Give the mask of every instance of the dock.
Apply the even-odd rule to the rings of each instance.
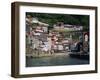
[[[70,54],[66,53],[56,53],[50,54],[46,53],[38,54],[32,53],[34,54],[26,54],[26,57],[30,57],[34,58],[41,57],[51,57],[62,56],[66,56]]]

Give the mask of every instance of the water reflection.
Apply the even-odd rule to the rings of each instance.
[[[85,64],[89,64],[89,60],[84,60],[70,57],[67,55],[65,56],[59,56],[47,57],[35,58],[31,58],[27,57],[26,60],[26,67],[30,67],[39,66],[52,66],[65,65],[76,65]]]

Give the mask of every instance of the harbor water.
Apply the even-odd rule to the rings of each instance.
[[[85,60],[71,57],[68,55],[64,56],[66,55],[62,56],[58,56],[46,57],[42,57],[36,58],[26,57],[26,67],[32,67],[45,66],[55,66],[68,65],[76,65],[89,64],[89,60]]]

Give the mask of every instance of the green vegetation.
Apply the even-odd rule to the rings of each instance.
[[[26,13],[26,15],[32,15],[30,16],[35,17],[39,19],[39,21],[46,23],[50,25],[49,28],[52,28],[53,24],[57,23],[58,22],[64,22],[66,24],[74,25],[78,25],[85,26],[83,28],[84,30],[88,30],[89,28],[89,15],[76,15],[62,14],[55,14],[41,13],[28,13],[30,12]]]

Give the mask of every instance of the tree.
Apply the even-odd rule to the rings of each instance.
[[[50,26],[51,27],[58,22],[63,22],[64,24],[77,25],[83,26],[84,31],[85,30],[88,30],[89,28],[89,15],[76,15],[62,14],[53,14],[49,13],[51,14],[47,13],[33,13],[29,12],[31,13],[27,12],[26,15],[32,15],[30,16],[38,18],[39,21],[49,24]]]

